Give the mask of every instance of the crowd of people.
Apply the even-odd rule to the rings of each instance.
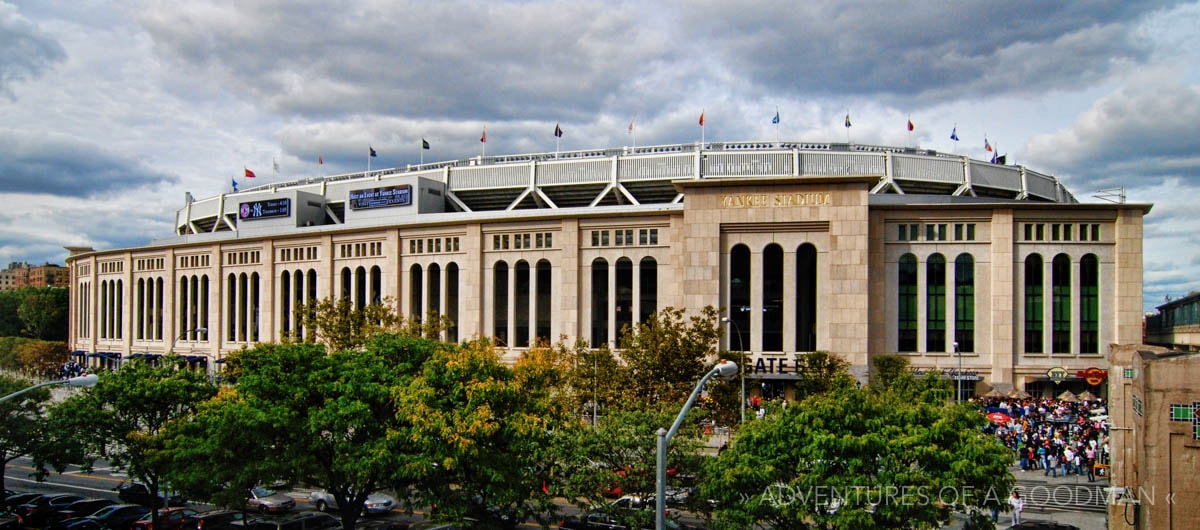
[[[989,427],[1000,440],[1015,453],[1015,458],[1022,472],[1039,471],[1048,476],[1086,475],[1089,481],[1095,481],[1098,472],[1104,474],[1110,461],[1108,424],[1103,418],[1103,401],[1070,401],[1047,398],[1019,398],[1001,397],[979,399],[992,421]]]

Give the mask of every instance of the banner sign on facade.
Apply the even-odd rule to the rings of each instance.
[[[273,199],[240,203],[239,210],[239,220],[251,220],[281,217],[289,217],[291,214],[291,201],[288,197],[279,199]]]
[[[400,185],[387,187],[357,190],[350,190],[349,195],[349,202],[351,209],[355,210],[399,206],[406,206],[412,204],[412,185]]]

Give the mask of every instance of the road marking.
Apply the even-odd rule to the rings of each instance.
[[[108,489],[102,489],[59,483],[49,482],[10,476],[6,475],[5,478],[6,481],[15,481],[33,484],[52,485],[56,487],[66,488],[112,494],[114,490]]]

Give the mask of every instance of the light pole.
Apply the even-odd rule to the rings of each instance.
[[[656,530],[665,530],[665,507],[666,457],[668,444],[680,427],[686,414],[702,390],[705,383],[714,376],[727,380],[731,378],[738,371],[738,364],[726,360],[720,360],[698,383],[669,430],[661,428],[657,430],[656,485],[656,494],[654,502],[654,508],[656,512]]]
[[[739,371],[741,381],[740,410],[740,424],[745,422],[746,399],[745,392],[745,379],[744,369]],[[738,349],[742,363],[746,364],[745,359],[745,355],[741,338],[740,327],[729,317],[722,317],[721,321],[732,325],[737,334],[738,342]]]
[[[958,370],[956,374],[956,403],[961,402],[962,378],[962,359],[961,354],[959,351],[959,345],[956,340],[953,344],[954,352],[957,358],[958,364]]]
[[[185,330],[178,335],[174,340],[170,348],[167,353],[174,353],[174,349],[177,344],[179,340],[181,340],[189,334],[193,332],[198,334],[203,333],[207,333],[208,329],[204,327],[200,327],[193,330]]]
[[[7,401],[35,389],[49,386],[62,385],[67,385],[73,387],[91,387],[95,385],[99,377],[93,373],[61,380],[58,380],[37,384],[19,391],[0,397],[0,402]]]

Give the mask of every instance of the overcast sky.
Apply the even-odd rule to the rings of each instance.
[[[699,141],[698,118],[703,108],[708,141],[775,140],[772,115],[780,113],[778,133],[784,140],[845,141],[844,115],[851,113],[853,142],[930,148],[985,159],[984,136],[1013,162],[1056,176],[1084,203],[1099,189],[1125,186],[1128,202],[1155,204],[1145,223],[1145,308],[1200,288],[1200,223],[1196,219],[1200,175],[1200,4],[1132,1],[1048,2],[1042,0],[926,2],[736,1],[623,2],[613,1],[248,1],[0,0],[0,262],[64,263],[66,246],[129,248],[169,234],[186,190],[201,198],[227,191],[246,166],[259,175],[245,186],[320,174],[347,172],[365,169],[367,145],[379,152],[371,167],[394,167],[418,162],[422,137],[431,143],[425,162],[479,155],[479,135],[486,125],[488,155],[554,151],[554,124],[563,128],[562,150],[616,147],[632,143],[627,127],[635,115],[638,146]],[[948,139],[955,126],[961,142]]]

